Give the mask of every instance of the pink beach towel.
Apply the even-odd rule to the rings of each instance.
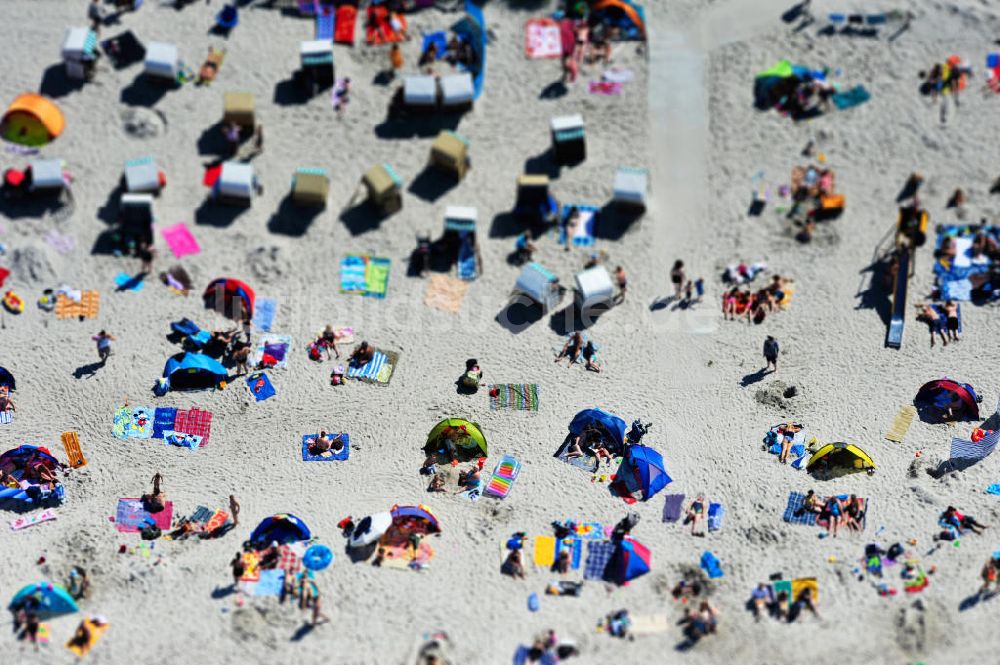
[[[604,81],[590,81],[588,85],[588,89],[591,94],[595,94],[607,96],[613,96],[621,94],[623,88],[623,84],[618,82]]]
[[[559,58],[562,54],[562,44],[560,27],[554,20],[545,18],[527,20],[525,27],[525,51],[528,59]]]
[[[148,519],[152,520],[161,531],[170,531],[172,516],[172,502],[164,502],[164,509],[156,513],[150,513],[143,508],[142,500],[137,498],[121,498],[118,503],[115,520],[117,530],[124,533],[136,533],[141,531],[143,525]]]
[[[200,247],[196,240],[187,227],[182,221],[172,226],[162,229],[161,233],[176,258],[181,258],[186,255],[194,255],[200,253]]]

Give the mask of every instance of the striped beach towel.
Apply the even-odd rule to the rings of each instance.
[[[391,379],[395,364],[398,359],[398,355],[391,352],[384,353],[380,351],[375,351],[372,360],[364,366],[360,366],[350,365],[347,370],[347,377],[358,379],[372,383],[388,384]]]
[[[1000,441],[1000,428],[993,427],[993,433],[986,436],[977,442],[957,437],[952,439],[949,459],[954,460],[963,460],[967,462],[975,462],[983,459],[991,454],[995,449]],[[998,403],[997,410],[994,415],[984,425],[984,429],[988,429],[987,423],[997,420],[1000,416],[1000,403]]]
[[[490,404],[491,411],[503,409],[538,411],[538,384],[495,384],[489,386]],[[496,390],[496,396],[492,395]]]
[[[13,412],[8,410],[3,410],[5,411],[0,411],[0,424],[10,424],[13,419]]]
[[[583,576],[585,580],[600,580],[604,578],[605,570],[615,550],[615,545],[610,541],[590,541],[587,545],[587,555],[584,566],[584,574]]]
[[[804,510],[804,503],[805,495],[798,492],[791,492],[789,495],[788,504],[783,516],[784,521],[794,524],[807,525],[816,525],[817,514]]]

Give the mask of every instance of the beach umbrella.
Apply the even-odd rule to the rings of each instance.
[[[333,558],[333,554],[328,546],[320,544],[315,544],[308,548],[303,556],[302,561],[303,566],[310,570],[319,571],[328,567],[332,562]]]
[[[672,480],[665,470],[662,456],[656,451],[643,445],[632,445],[627,449],[610,487],[611,491],[628,501],[646,501],[669,484]]]
[[[651,554],[647,547],[637,541],[630,538],[625,538],[618,542],[605,570],[604,575],[605,579],[620,585],[632,580],[649,572],[651,568]]]
[[[391,526],[394,518],[390,512],[380,512],[365,517],[356,525],[348,541],[348,546],[352,548],[358,548],[365,547],[379,540]]]
[[[53,583],[43,581],[36,584],[31,584],[23,587],[12,599],[8,608],[15,610],[25,607],[32,607],[38,616],[51,616],[72,613],[78,611],[77,604],[70,594],[62,587]]]

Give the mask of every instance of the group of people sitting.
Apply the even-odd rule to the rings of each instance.
[[[788,592],[783,590],[775,593],[771,584],[761,583],[751,592],[751,607],[756,621],[760,621],[763,616],[769,615],[781,620],[792,622],[805,610],[810,611],[815,617],[819,618],[816,600],[814,596],[812,587],[802,588],[790,604]]]
[[[567,366],[571,367],[582,359],[587,370],[600,373],[601,369],[597,362],[597,347],[589,338],[585,340],[581,332],[577,331],[570,334],[562,349],[555,359],[555,363],[558,365],[563,358],[567,358],[569,362]]]
[[[453,67],[470,67],[474,65],[476,60],[475,51],[470,43],[453,34],[446,44],[443,55],[438,53],[438,43],[431,41],[427,42],[418,62],[418,66],[428,75],[435,75],[434,66],[439,59],[443,60]]]
[[[15,473],[18,469],[0,467],[0,488],[24,489],[30,496],[35,494],[37,498],[45,497],[45,492],[52,492],[59,486],[59,482],[53,470],[40,460],[27,464],[21,469],[20,480]]]
[[[585,64],[592,65],[599,62],[606,66],[610,63],[612,51],[612,43],[618,36],[620,29],[600,22],[594,22],[592,26],[588,21],[578,21],[574,28],[575,42],[571,51],[564,54],[562,61],[563,71],[563,83],[571,83],[575,81],[580,72],[581,67]]]
[[[598,425],[591,423],[575,436],[569,446],[565,455],[567,459],[589,456],[596,458],[599,465],[602,459],[610,466],[612,462],[612,455],[607,446],[605,431]]]
[[[331,436],[326,431],[321,430],[316,438],[307,443],[308,452],[312,455],[317,456],[322,455],[328,452],[338,454],[344,450],[345,443],[344,439],[345,433],[340,433]]]
[[[766,287],[753,291],[735,285],[722,294],[722,310],[725,320],[745,319],[756,324],[763,323],[768,313],[779,312],[790,293],[791,280],[780,275],[774,275],[770,283]]]
[[[835,495],[823,498],[815,494],[814,490],[809,489],[803,501],[802,511],[816,514],[819,518],[827,520],[827,532],[835,538],[839,529],[845,527],[851,531],[859,532],[863,530],[863,522],[865,515],[863,503],[854,493],[846,497]]]
[[[835,192],[835,175],[832,169],[819,166],[809,165],[807,166],[797,166],[792,170],[790,187],[791,205],[786,216],[801,228],[796,237],[801,242],[809,242],[812,238],[817,222],[835,217],[843,211],[844,197]]]

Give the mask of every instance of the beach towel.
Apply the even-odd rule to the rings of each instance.
[[[816,525],[817,513],[804,510],[804,503],[805,495],[798,492],[790,492],[787,506],[783,516],[783,520],[792,524],[809,525]]]
[[[63,234],[55,229],[51,229],[44,237],[45,242],[62,255],[66,255],[72,252],[76,245],[75,237]]]
[[[706,550],[703,553],[700,560],[700,566],[706,573],[710,579],[714,579],[725,576],[721,567],[721,563],[717,557],[711,552]]]
[[[68,464],[70,468],[79,468],[87,465],[87,461],[82,452],[79,439],[78,432],[64,432],[61,436],[61,441],[68,459]]]
[[[384,538],[378,543],[384,551],[384,556],[380,567],[401,570],[406,570],[426,568],[437,554],[431,545],[428,538],[421,540],[414,559],[413,550],[406,539],[390,540]]]
[[[616,96],[621,94],[624,86],[621,82],[592,80],[588,82],[588,93],[604,96]]]
[[[243,552],[244,574],[240,577],[240,581],[245,582],[256,582],[260,580],[261,570],[259,565],[260,561],[259,555],[255,552]]]
[[[131,276],[123,272],[119,272],[114,278],[116,289],[116,291],[140,291],[144,285],[143,275]]]
[[[570,457],[567,455],[569,447],[568,443],[561,448],[557,457],[562,461],[589,473],[596,473],[599,467],[599,460],[595,457],[586,453],[582,456],[576,457]]]
[[[499,461],[495,467],[490,479],[486,482],[485,493],[488,495],[503,499],[508,496],[519,474],[521,466],[520,462],[515,458],[509,455],[505,455]]]
[[[254,316],[252,321],[253,325],[258,331],[265,332],[270,332],[276,311],[277,305],[277,301],[273,299],[257,297],[254,303]]]
[[[390,259],[369,256],[347,255],[341,261],[341,292],[347,294],[361,295],[369,297],[384,298],[387,292],[390,264]]]
[[[112,433],[114,437],[123,440],[128,438],[128,433],[130,426],[132,415],[132,410],[128,407],[124,406],[118,408],[113,415]]]
[[[425,35],[422,41],[421,54],[426,53],[429,47],[433,46],[436,59],[444,59],[447,49],[447,34],[443,31],[436,31]]]
[[[202,437],[200,447],[204,447],[209,443],[213,413],[195,408],[188,410],[180,410],[176,411],[175,425],[174,429],[178,432]]]
[[[555,553],[557,561],[562,550],[567,548],[571,551],[570,558],[570,570],[578,570],[582,562],[583,542],[580,538],[567,537],[556,542],[556,549]]]
[[[318,439],[318,434],[311,434],[303,435],[302,440],[302,461],[311,462],[344,461],[349,459],[350,443],[349,434],[345,433],[336,433],[343,435],[343,449],[339,452],[328,451],[319,455],[314,455],[309,452],[309,444]],[[336,434],[329,432],[328,436]]]
[[[258,580],[252,586],[251,595],[256,596],[273,596],[278,597],[283,593],[285,578],[285,571],[281,569],[261,570]]]
[[[127,433],[129,437],[140,438],[151,438],[153,431],[153,426],[155,410],[151,407],[133,407],[131,414],[131,418]]]
[[[538,399],[538,384],[491,384],[488,390],[491,410],[498,410],[502,409],[517,410],[538,411],[539,406]]]
[[[790,580],[775,580],[772,585],[774,595],[777,598],[781,592],[785,593],[787,600],[787,607],[790,607],[793,601],[792,593],[793,587],[793,582]]]
[[[257,402],[266,400],[274,396],[276,392],[267,375],[263,372],[256,372],[249,375],[246,380],[248,388]]]
[[[843,111],[865,103],[871,98],[871,95],[863,85],[858,85],[845,92],[834,93],[831,98],[833,103],[837,109]]]
[[[92,290],[85,290],[80,292],[80,299],[78,302],[61,293],[57,297],[55,309],[56,318],[58,319],[77,318],[75,317],[93,319],[97,317],[99,309],[99,292]]]
[[[709,507],[707,519],[708,532],[721,530],[722,526],[723,518],[725,514],[725,509],[721,504],[715,503],[711,503]]]
[[[164,431],[163,440],[166,444],[190,449],[194,450],[200,447],[202,442],[202,437],[199,436],[171,430]]]
[[[372,360],[363,366],[349,365],[347,369],[347,377],[361,380],[366,382],[387,385],[391,379],[396,364],[398,360],[398,354],[391,352],[374,351]]]
[[[605,570],[615,550],[615,545],[611,541],[605,540],[599,541],[590,541],[587,545],[587,555],[585,560],[583,576],[585,580],[600,580],[604,578]]]
[[[564,245],[568,243],[576,247],[593,247],[596,239],[595,233],[597,213],[598,209],[593,206],[566,204],[562,210],[562,222],[559,233],[559,243]],[[576,209],[579,213],[572,238],[568,238],[566,222],[572,208]]]
[[[259,336],[255,350],[251,353],[250,360],[250,365],[257,366],[266,354],[274,361],[273,368],[286,368],[290,349],[294,339],[288,335],[269,333]]]
[[[428,276],[424,299],[424,304],[430,307],[454,314],[458,314],[470,285],[469,282],[442,274],[432,274]]]
[[[614,67],[604,71],[601,76],[602,80],[606,81],[622,83],[631,82],[634,78],[634,73],[631,69]]]
[[[887,440],[899,443],[902,443],[914,418],[917,414],[916,408],[912,405],[905,405],[900,410],[895,417],[891,426],[885,436]]]
[[[563,51],[561,33],[558,23],[552,19],[544,18],[528,19],[525,25],[525,54],[528,59],[534,59],[557,58],[561,56]]]
[[[10,522],[10,530],[17,531],[51,520],[57,519],[57,514],[54,509],[49,508],[33,515],[18,517]]]
[[[0,425],[5,424],[11,424],[13,420],[13,411],[5,410],[0,412]]]
[[[355,39],[355,27],[357,15],[357,7],[348,3],[344,3],[336,8],[335,19],[335,25],[333,38],[335,43],[349,45],[353,46]]]
[[[405,17],[399,13],[390,11],[386,5],[370,5],[366,11],[366,43],[373,45],[401,42],[405,39],[407,24]]]
[[[332,41],[334,37],[334,32],[335,16],[332,7],[325,7],[320,9],[316,16],[316,26],[315,39],[319,41]]]
[[[118,502],[115,519],[116,529],[124,533],[137,533],[151,521],[164,532],[170,530],[173,507],[172,502],[168,501],[164,502],[164,509],[156,513],[150,513],[144,509],[141,499],[135,498],[120,498]]]
[[[469,281],[473,280],[478,276],[476,251],[473,243],[471,234],[463,234],[459,248],[456,267],[456,272],[457,276],[460,280]]]
[[[519,645],[513,657],[513,665],[533,665],[536,663],[539,665],[556,665],[558,662],[557,656],[550,652],[543,653],[539,660],[529,660],[532,654],[531,649],[527,646],[523,645]]]
[[[72,638],[65,644],[66,648],[72,652],[79,658],[86,656],[101,638],[111,625],[107,622],[100,624],[95,623],[92,619],[89,618],[83,621],[89,631],[90,637],[89,641],[83,645],[72,644]]]
[[[814,604],[819,604],[819,592],[817,579],[813,577],[807,578],[796,578],[791,581],[791,593],[789,598],[792,604],[806,588],[811,589],[812,593],[812,600]]]
[[[161,230],[161,234],[174,256],[179,259],[187,255],[195,255],[200,253],[201,249],[197,241],[184,222],[180,222]]]
[[[683,512],[684,494],[670,494],[665,496],[665,501],[662,516],[662,521],[670,523],[676,522],[680,520]]]
[[[151,438],[162,439],[165,430],[175,430],[175,424],[177,409],[173,407],[157,407],[154,412],[153,425],[153,432]]]

